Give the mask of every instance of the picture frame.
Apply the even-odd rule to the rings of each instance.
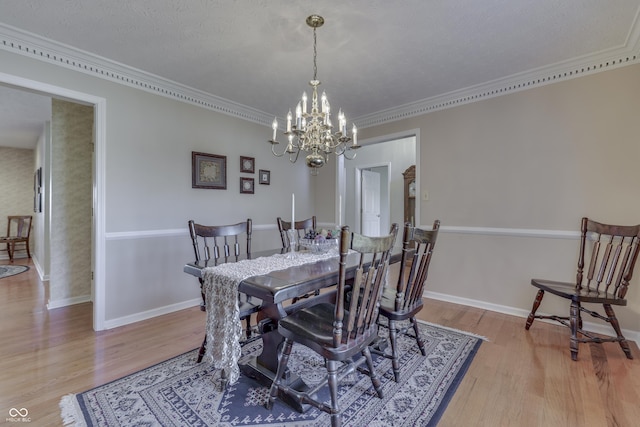
[[[240,177],[240,193],[243,194],[254,194],[255,187],[254,182],[255,184],[254,178]]]
[[[259,184],[268,185],[270,185],[270,171],[268,170],[259,170]]]
[[[240,172],[247,173],[254,173],[255,171],[255,157],[240,156]]]
[[[192,152],[192,188],[215,189],[221,189],[226,190],[227,186],[227,157],[222,155],[211,154],[199,152]]]

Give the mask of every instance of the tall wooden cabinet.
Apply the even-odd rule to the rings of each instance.
[[[415,225],[415,208],[416,192],[415,169],[415,165],[412,165],[403,172],[404,182],[404,223],[408,222],[412,225]]]

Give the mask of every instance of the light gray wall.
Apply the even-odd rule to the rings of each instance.
[[[275,219],[290,212],[291,193],[296,193],[296,215],[302,217],[316,214],[313,181],[303,163],[292,165],[284,159],[272,157],[269,144],[270,128],[102,79],[5,51],[0,51],[0,72],[89,94],[106,99],[106,207],[106,251],[105,256],[106,278],[106,327],[112,327],[198,303],[199,293],[197,281],[182,272],[183,265],[193,257],[187,226],[188,219],[214,224],[235,223],[250,217],[254,220],[254,250],[280,244]],[[227,190],[191,189],[191,151],[199,151],[227,156]],[[256,157],[256,174],[243,174],[238,171],[240,155]],[[256,178],[255,195],[239,194],[240,175]],[[271,170],[271,185],[260,185],[257,181],[257,169]],[[318,221],[334,221],[330,213],[321,212]]]
[[[574,281],[578,240],[570,238],[578,232],[582,215],[604,222],[624,224],[640,224],[640,202],[637,185],[640,179],[637,117],[640,105],[640,64],[625,67],[461,106],[362,130],[361,138],[378,137],[416,128],[420,128],[420,188],[429,192],[428,202],[421,199],[420,225],[430,226],[434,219],[441,219],[443,227],[433,260],[428,286],[432,296],[519,315],[528,314],[535,294],[530,282],[532,276]],[[616,309],[624,329],[634,331],[635,340],[640,340],[640,270],[635,276],[628,294],[629,305]],[[568,313],[568,303],[546,296],[540,311]]]

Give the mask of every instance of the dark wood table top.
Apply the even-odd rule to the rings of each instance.
[[[290,299],[337,283],[338,267],[338,257],[334,257],[322,260],[271,272],[263,275],[253,276],[241,281],[238,287],[239,291],[258,298],[265,302],[277,304]],[[184,272],[197,277],[201,277],[203,268],[208,267],[203,263],[190,262],[184,266]],[[347,280],[354,276],[359,256],[355,253],[347,258],[348,269],[346,275]],[[275,249],[252,253],[251,259],[255,259],[260,257],[283,253],[283,249]],[[393,251],[390,263],[400,262],[401,258],[401,247]],[[235,256],[234,258],[227,261],[235,261]],[[307,253],[303,249],[300,253]]]

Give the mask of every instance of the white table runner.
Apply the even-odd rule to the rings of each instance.
[[[267,274],[271,272],[305,264],[313,263],[333,257],[337,257],[339,253],[337,246],[322,254],[316,254],[305,251],[297,252],[290,254],[281,254],[203,268],[203,273],[207,320],[206,324],[207,342],[205,358],[217,369],[222,369],[228,375],[229,383],[234,384],[239,378],[240,373],[238,363],[241,353],[240,340],[242,332],[242,325],[239,317],[238,294],[238,286],[241,281],[249,277]]]

